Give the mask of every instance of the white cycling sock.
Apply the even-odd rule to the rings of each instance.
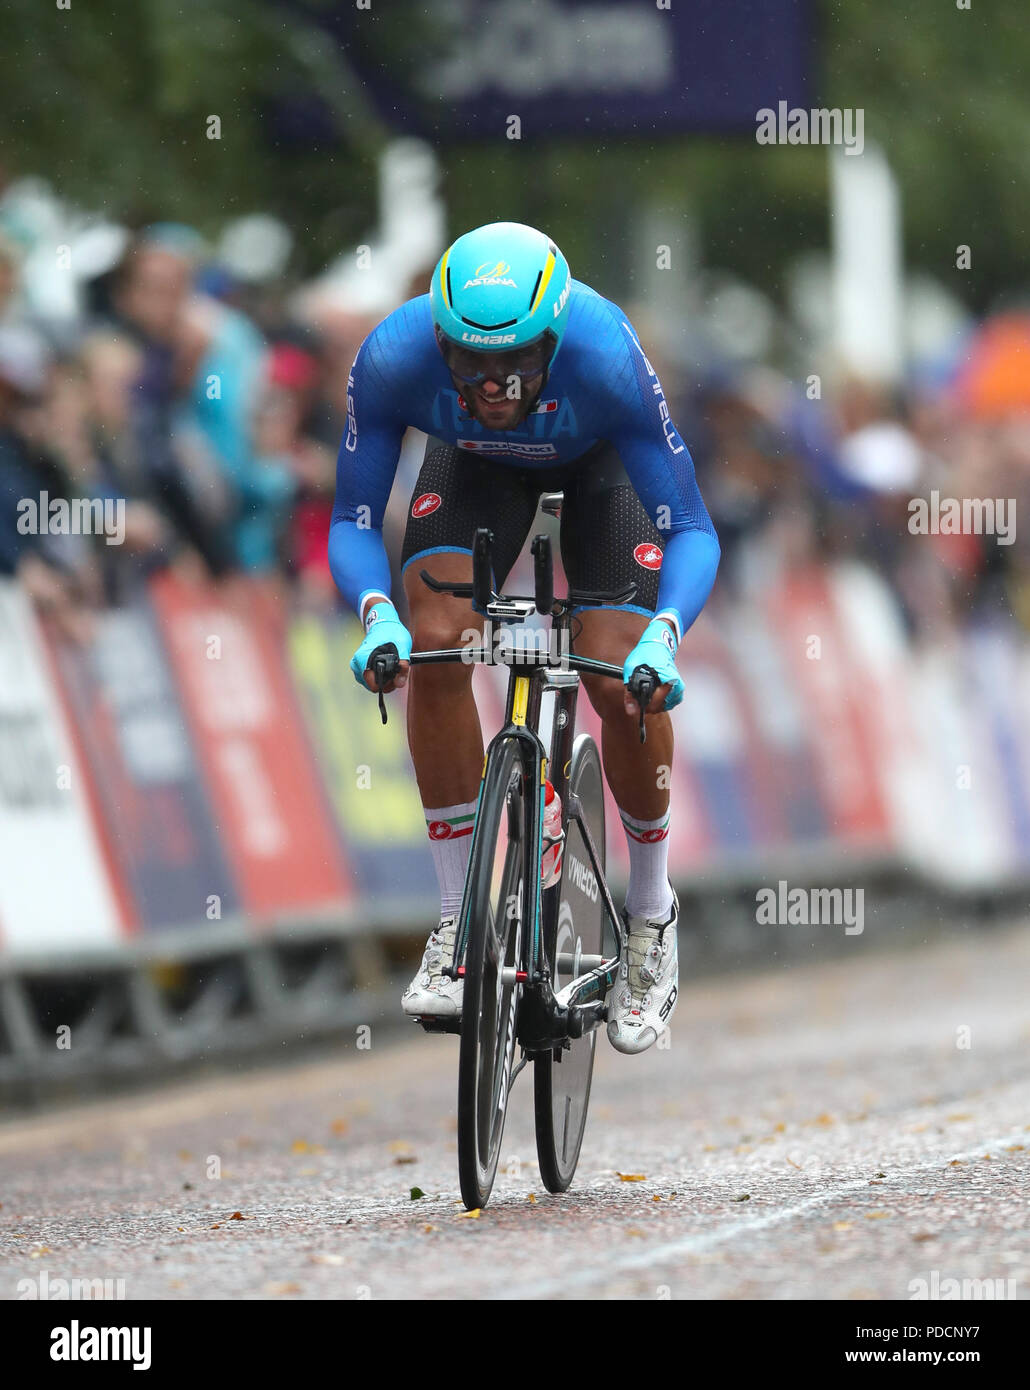
[[[652,919],[665,919],[673,902],[672,891],[668,880],[669,812],[655,820],[640,820],[628,815],[620,809],[619,813],[627,839],[630,862],[630,870],[625,907],[630,916]]]
[[[476,807],[476,800],[452,806],[434,809],[424,808],[431,849],[441,897],[441,918],[456,914],[460,907],[471,846]]]

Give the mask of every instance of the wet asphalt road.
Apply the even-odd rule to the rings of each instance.
[[[1001,1279],[1007,1296],[1030,1292],[1030,935],[1024,926],[883,956],[684,984],[669,1049],[624,1059],[599,1040],[592,1109],[576,1184],[564,1198],[545,1194],[536,1167],[529,1072],[517,1080],[493,1201],[478,1217],[465,1216],[458,1192],[455,1135],[457,1039],[402,1034],[328,1052],[324,1061],[208,1080],[0,1125],[0,1298],[18,1298],[20,1279],[122,1279],[129,1299],[508,1297],[908,1299],[919,1279]]]

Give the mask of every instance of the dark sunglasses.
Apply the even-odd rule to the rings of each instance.
[[[463,348],[446,340],[441,345],[445,361],[452,374],[463,384],[477,386],[490,379],[502,385],[510,378],[531,379],[544,371],[553,353],[553,347],[547,339],[509,353],[485,353]]]

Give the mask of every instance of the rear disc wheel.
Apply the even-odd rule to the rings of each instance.
[[[575,1174],[587,1118],[597,1032],[595,1028],[581,1038],[571,1039],[567,1046],[534,1058],[535,1117],[538,1160],[544,1185],[552,1194],[567,1191]],[[552,985],[556,994],[584,971],[576,967],[580,957],[602,955],[605,918],[604,903],[579,825],[570,819],[567,826],[556,933],[553,943],[549,943]],[[578,797],[597,850],[602,874],[605,866],[605,822],[601,765],[596,746],[590,735],[582,734],[575,740],[569,778],[570,791]]]

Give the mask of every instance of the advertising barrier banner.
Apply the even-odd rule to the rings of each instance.
[[[102,844],[91,811],[84,770],[54,684],[38,619],[30,603],[12,581],[0,581],[0,948],[7,956],[59,954],[116,942],[129,925],[106,865]]]
[[[361,639],[362,630],[357,620],[305,615],[295,617],[289,625],[288,658],[319,767],[360,894],[431,901],[436,889],[424,818],[415,782],[405,735],[405,704],[400,692],[390,695],[388,724],[382,725],[376,697],[358,687],[348,664]]]
[[[54,649],[65,695],[92,775],[116,860],[129,888],[140,923],[145,930],[210,923],[239,911],[240,899],[200,772],[152,607],[142,589],[123,606],[100,613],[93,645],[83,648],[59,640]]]
[[[337,615],[294,615],[257,580],[197,585],[166,573],[121,607],[98,614],[93,642],[76,646],[43,625],[13,582],[0,583],[0,949],[6,957],[109,946],[133,933],[237,919],[256,929],[367,906],[369,919],[426,921],[436,913],[436,882],[405,732],[406,691],[389,695],[384,727],[375,697],[359,688],[348,667],[361,627]],[[797,571],[765,589],[759,603],[724,601],[701,617],[682,646],[685,698],[675,714],[669,866],[680,881],[767,864],[771,855],[833,852],[833,862],[874,855],[948,885],[975,890],[1021,882],[1030,864],[1030,651],[1014,629],[999,627],[916,648],[909,643],[894,596],[876,573],[856,563]],[[500,666],[477,671],[474,681],[485,736],[499,728],[508,672]],[[614,802],[606,788],[609,866],[615,879],[625,878],[628,857]],[[577,725],[601,742],[600,722],[582,690]],[[550,699],[544,701],[541,737],[549,744]]]
[[[257,919],[344,903],[352,891],[340,844],[300,720],[294,692],[277,639],[278,624],[256,585],[224,587],[189,584],[169,572],[152,581],[151,592],[215,809],[225,850],[233,865],[246,911]]]

